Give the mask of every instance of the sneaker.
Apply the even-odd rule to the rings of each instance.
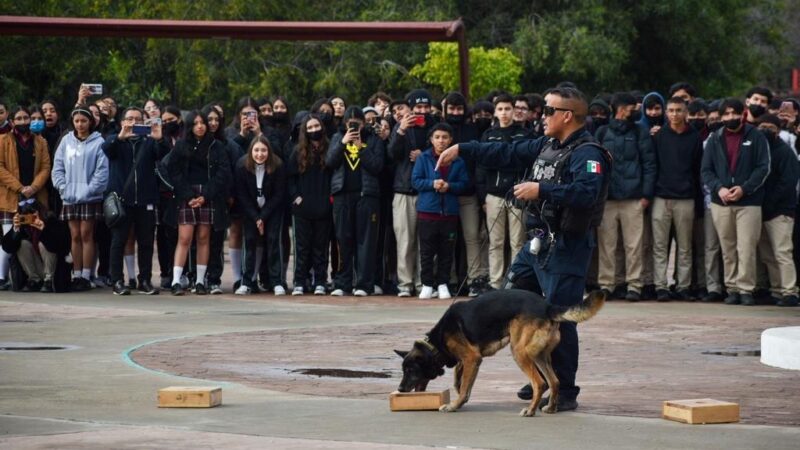
[[[166,277],[162,276],[161,278],[160,276],[160,288],[166,290],[172,289],[171,288],[171,277]]]
[[[533,398],[533,392],[532,385],[529,383],[524,386],[518,390],[517,395],[519,399],[529,401]],[[545,382],[543,388],[543,392],[546,392],[549,388],[546,381]]]
[[[752,306],[756,304],[754,296],[751,294],[742,293],[744,294],[740,294],[740,300],[742,305],[748,306]]]
[[[374,285],[373,291],[372,295],[377,295],[379,296],[384,294],[384,293],[383,289],[379,286],[378,285]]]
[[[197,283],[196,283],[192,292],[196,294],[197,295],[205,295],[207,294],[207,290],[204,284],[199,282]]]
[[[448,288],[447,284],[440,284],[437,289],[438,291],[438,298],[441,299],[448,299],[452,298]]]
[[[113,289],[113,293],[116,295],[124,296],[126,295],[130,295],[131,293],[130,289],[125,284],[122,280],[119,280],[114,284]]]
[[[625,285],[620,285],[615,288],[612,293],[611,297],[614,299],[625,299],[626,295]]]
[[[438,298],[438,289],[434,289],[432,293],[432,298]]]
[[[670,301],[670,293],[668,290],[664,289],[658,289],[656,293],[656,300],[659,302],[666,302]]]
[[[778,301],[776,303],[777,306],[784,307],[794,307],[798,306],[799,303],[798,296],[794,295],[788,295],[790,296],[785,296]]]
[[[245,285],[241,285],[235,290],[235,295],[248,295],[251,293],[251,289],[247,286]]]
[[[314,295],[325,295],[326,293],[326,291],[325,286],[321,285],[317,285],[314,291]]]
[[[171,294],[174,296],[183,296],[185,292],[184,293],[184,289],[180,283],[176,283],[171,286]]]
[[[353,294],[357,297],[365,297],[369,295],[365,290],[360,289],[356,289]]]
[[[41,294],[42,293],[50,293],[54,292],[52,280],[48,279],[45,279],[40,289]]]
[[[341,289],[335,289],[329,294],[332,296],[342,296],[344,295],[344,291]]]
[[[292,296],[302,296],[304,293],[304,288],[301,286],[295,286],[292,292]]]
[[[641,296],[646,299],[651,299],[656,298],[657,293],[655,285],[651,284],[648,284],[643,287],[642,291]]]
[[[38,292],[41,287],[41,282],[39,282],[29,279],[25,285],[22,289],[22,292]]]
[[[676,294],[677,296],[680,300],[692,302],[695,301],[695,297],[689,289],[680,289]]]
[[[273,289],[273,292],[275,296],[279,296],[286,295],[286,291],[284,287],[280,285],[276,285]]]
[[[143,280],[138,283],[138,293],[146,295],[159,295],[159,290],[154,287],[149,280]]]
[[[636,302],[640,300],[641,300],[641,296],[638,292],[631,290],[629,290],[625,296],[625,300],[629,301],[630,302]]]
[[[615,299],[612,292],[608,289],[603,288],[603,289],[600,290],[603,295],[605,296],[606,300],[606,302],[611,301]]]
[[[575,410],[578,406],[578,402],[574,399],[564,399],[559,396],[557,403],[557,411],[561,412]],[[544,408],[549,402],[549,397],[543,397],[539,404],[539,409]]]
[[[423,286],[419,295],[419,299],[431,299],[433,296],[433,287],[423,285]]]
[[[99,286],[98,285],[95,281],[95,278],[94,280],[93,278],[88,280],[89,288],[91,289],[95,289]]]
[[[9,291],[11,288],[11,282],[3,279],[0,279],[0,291]]]
[[[737,305],[741,303],[741,300],[739,294],[735,292],[731,292],[726,299],[725,297],[724,303],[730,305]]]
[[[469,288],[468,295],[470,297],[476,297],[480,295],[480,289],[474,286]]]
[[[128,280],[128,286],[127,284],[128,289],[133,290],[137,289],[137,283],[136,279],[132,278]]]
[[[398,292],[397,296],[403,298],[411,297],[411,290],[408,288],[402,287],[398,289]]]
[[[220,284],[211,284],[209,288],[209,293],[213,295],[219,295],[223,294],[223,291]]]
[[[79,277],[72,280],[71,285],[71,291],[76,292],[81,292],[90,290],[91,288],[89,284],[89,281],[81,277]]]
[[[241,285],[242,285],[241,280],[238,280],[233,283],[232,291],[236,292]]]
[[[701,301],[704,302],[708,303],[713,302],[719,302],[723,300],[723,298],[722,294],[717,292],[711,291],[701,298]]]

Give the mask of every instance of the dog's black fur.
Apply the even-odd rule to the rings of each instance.
[[[600,292],[592,293],[583,303],[570,307],[549,304],[543,297],[528,291],[516,290],[500,290],[489,292],[472,300],[451,305],[424,340],[416,341],[410,351],[395,351],[403,359],[403,378],[398,388],[399,392],[424,391],[429,381],[444,374],[444,367],[455,367],[454,385],[459,397],[439,409],[444,412],[456,411],[467,402],[483,357],[491,356],[510,343],[515,361],[529,378],[534,388],[534,395],[531,403],[520,415],[533,416],[541,397],[546,379],[551,391],[549,404],[542,410],[549,413],[556,412],[559,383],[551,364],[550,355],[560,340],[559,321],[581,322],[594,316],[604,304],[605,295]]]

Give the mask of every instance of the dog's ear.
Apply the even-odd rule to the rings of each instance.
[[[394,350],[394,352],[402,358],[405,358],[406,356],[409,352],[407,351]]]

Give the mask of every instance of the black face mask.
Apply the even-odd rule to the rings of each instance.
[[[170,122],[164,122],[163,125],[163,130],[165,134],[171,137],[175,137],[178,133],[180,129],[180,124],[176,121],[172,121]]]
[[[24,124],[20,125],[15,125],[14,128],[19,134],[28,134],[30,130],[30,125],[28,124]]]
[[[492,124],[492,119],[490,118],[483,117],[481,118],[475,119],[474,122],[478,130],[481,134],[486,130],[490,128]]]
[[[663,115],[660,115],[656,116],[648,116],[648,119],[651,127],[654,126],[659,126],[663,125]]]
[[[766,108],[764,106],[755,104],[748,105],[748,109],[751,114],[754,118],[757,118],[761,116],[766,112]]]
[[[286,112],[273,112],[273,114],[272,119],[274,123],[284,123],[288,122],[288,113]]]
[[[712,132],[714,132],[718,130],[724,126],[724,125],[720,120],[719,122],[715,122],[708,125],[709,130]]]
[[[464,123],[464,115],[462,114],[457,115],[451,114],[452,115],[447,115],[446,120],[446,122],[452,125],[460,125]]]
[[[319,113],[318,115],[321,122],[326,125],[330,125],[332,123],[333,117],[331,113]]]
[[[595,129],[606,125],[609,123],[609,119],[605,117],[593,117],[591,122],[595,125]]]
[[[312,141],[321,141],[324,135],[322,130],[318,130],[311,132],[307,132],[307,137]]]
[[[723,121],[724,125],[727,129],[731,131],[735,131],[737,129],[741,126],[741,120],[742,119],[738,118],[736,119],[732,119]]]
[[[689,119],[688,121],[690,125],[693,128],[698,131],[702,131],[705,126],[705,119]]]

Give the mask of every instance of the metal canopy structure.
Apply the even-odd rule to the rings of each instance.
[[[459,51],[460,88],[463,95],[468,98],[469,88],[469,62],[464,23],[461,19],[445,22],[290,22],[224,21],[146,20],[11,16],[0,16],[0,35],[98,37],[203,39],[214,38],[224,38],[248,40],[291,41],[352,41],[356,42],[375,41],[425,42],[438,41],[458,42]]]

